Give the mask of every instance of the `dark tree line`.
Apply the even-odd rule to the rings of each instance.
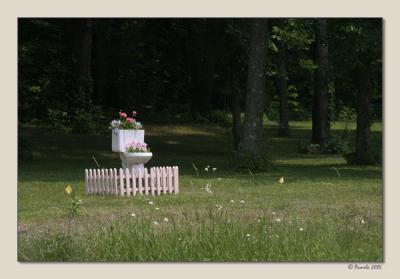
[[[311,142],[324,146],[330,141],[330,123],[340,118],[343,111],[351,110],[357,117],[356,158],[359,163],[372,163],[370,124],[373,119],[381,119],[381,63],[382,23],[381,19],[131,19],[19,19],[19,122],[43,121],[71,127],[74,132],[83,132],[90,129],[90,123],[110,119],[115,111],[135,108],[147,116],[149,121],[162,121],[166,118],[175,121],[213,119],[225,114],[217,112],[231,111],[234,148],[238,154],[260,155],[264,115],[279,122],[279,135],[286,136],[290,134],[289,120],[312,119]]]

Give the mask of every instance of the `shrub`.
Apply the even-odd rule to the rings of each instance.
[[[303,140],[299,142],[298,147],[300,153],[313,154],[318,154],[321,152],[321,148],[319,144],[314,144]]]
[[[48,109],[48,111],[46,121],[49,126],[49,128],[50,132],[55,133],[61,133],[66,134],[71,132],[71,128],[69,126],[70,119],[68,113],[64,111],[56,109]]]
[[[248,171],[255,172],[259,171],[268,170],[272,166],[272,162],[270,158],[269,158],[265,155],[254,155],[249,153],[247,154],[235,154],[234,160],[233,163],[234,168],[239,171]]]

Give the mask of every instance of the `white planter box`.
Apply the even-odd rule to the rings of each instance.
[[[115,129],[113,130],[112,131],[112,151],[117,152],[126,152],[126,145],[134,141],[137,142],[144,143],[144,130],[123,130]]]

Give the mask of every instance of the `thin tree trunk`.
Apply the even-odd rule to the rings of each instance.
[[[240,97],[239,92],[238,92],[232,88],[231,89],[231,95],[230,102],[232,117],[232,130],[234,147],[234,151],[238,151],[240,140],[241,120],[240,101]]]
[[[329,139],[330,127],[328,112],[329,99],[328,82],[329,82],[328,71],[329,67],[328,62],[327,24],[327,19],[318,19],[316,23],[315,59],[317,67],[315,71],[315,86],[313,107],[312,116],[312,142],[322,146],[326,144]]]
[[[264,111],[265,95],[266,88],[265,87],[266,46],[267,30],[267,19],[252,19],[252,26],[248,70],[247,85],[247,89],[245,109],[245,113],[243,121],[241,139],[239,147],[239,155],[244,155],[249,154],[254,156],[258,156],[261,149],[262,132]]]
[[[371,164],[375,163],[372,153],[371,146],[370,117],[369,116],[369,97],[371,90],[371,83],[367,67],[360,67],[358,71],[359,79],[359,88],[357,96],[357,118],[356,141],[356,163],[363,164]]]
[[[288,98],[287,76],[286,63],[286,47],[284,42],[280,41],[279,40],[278,57],[278,89],[280,97],[280,106],[279,113],[280,111],[279,134],[281,135],[288,135],[289,131]]]

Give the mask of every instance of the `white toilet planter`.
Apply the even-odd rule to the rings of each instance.
[[[169,167],[153,167],[149,169],[144,168],[144,164],[148,162],[152,157],[152,152],[127,152],[126,148],[128,144],[133,142],[140,143],[144,143],[144,130],[126,130],[112,129],[112,151],[119,153],[122,164],[122,168],[116,169],[85,169],[85,176],[86,194],[91,195],[106,195],[127,196],[146,195],[177,194],[179,191],[179,171],[177,166]]]
[[[152,157],[152,152],[127,152],[126,149],[127,144],[134,142],[139,143],[144,143],[144,130],[128,130],[112,129],[112,151],[120,153],[120,157],[122,164],[123,169],[132,169],[143,172],[144,170],[144,164],[148,162]]]

